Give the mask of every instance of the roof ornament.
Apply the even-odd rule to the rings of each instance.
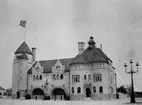
[[[93,39],[94,39],[91,35],[89,42],[88,43],[90,47],[96,46],[94,45],[97,43],[95,43]]]

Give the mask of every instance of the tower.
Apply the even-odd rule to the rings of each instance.
[[[12,90],[13,98],[18,98],[22,97],[26,94],[27,90],[27,72],[32,65],[33,63],[33,55],[30,49],[26,43],[24,41],[16,51],[14,55],[15,56],[13,62],[13,68],[12,83]]]

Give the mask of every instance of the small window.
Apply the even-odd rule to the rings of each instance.
[[[30,86],[33,87],[33,85]]]
[[[33,75],[33,80],[35,80],[35,75]]]
[[[74,93],[74,87],[72,87],[72,93]]]
[[[102,93],[103,93],[103,87],[101,85],[99,88],[99,92]]]
[[[74,75],[72,75],[72,82],[74,82]]]
[[[53,78],[55,81],[55,74],[53,74]]]
[[[96,87],[94,85],[93,90],[95,94],[96,92]]]
[[[38,79],[38,74],[36,77],[37,81]]]
[[[61,74],[60,77],[60,79],[63,79],[63,74]]]
[[[81,88],[79,86],[77,89],[77,93],[81,93]]]
[[[59,74],[57,74],[57,81],[59,78]]]
[[[42,80],[42,75],[40,75],[40,80]]]
[[[84,80],[86,80],[86,75],[84,75]]]
[[[90,80],[91,79],[89,74],[88,76],[88,80]]]

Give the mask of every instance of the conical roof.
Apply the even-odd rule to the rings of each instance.
[[[27,42],[23,42],[20,46],[16,51],[15,54],[23,53],[27,53],[32,55],[32,53],[30,49],[26,43]]]

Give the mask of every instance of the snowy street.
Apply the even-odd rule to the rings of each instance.
[[[136,99],[137,103],[135,104],[131,104],[129,103],[129,99],[125,99],[113,100],[109,101],[111,100],[96,101],[91,100],[87,99],[82,101],[64,101],[56,100],[58,101],[48,100],[18,100],[4,99],[0,99],[0,105],[129,105],[127,104],[132,105],[142,105],[142,99]]]

